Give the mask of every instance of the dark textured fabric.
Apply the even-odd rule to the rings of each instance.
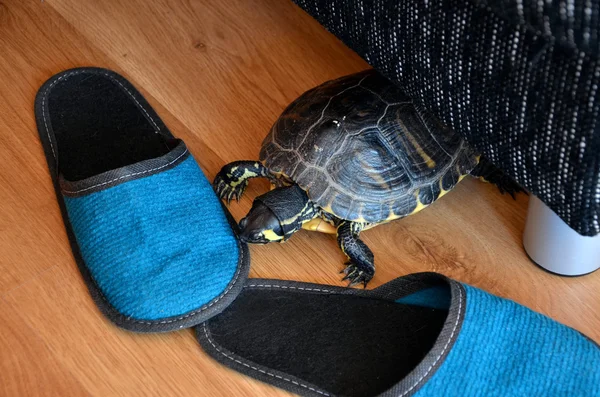
[[[599,234],[600,186],[600,139],[598,120],[600,105],[597,94],[600,78],[599,43],[598,39],[600,6],[598,0],[545,1],[527,0],[451,0],[429,1],[392,0],[293,0],[374,67],[400,86],[418,103],[429,109],[466,138],[468,142],[532,193],[539,197],[576,231],[589,236]]]

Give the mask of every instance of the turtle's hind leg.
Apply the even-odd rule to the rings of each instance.
[[[374,261],[374,255],[367,245],[363,241],[359,239],[359,235],[366,225],[366,224],[355,222],[344,222],[337,227],[337,240],[340,247],[344,253],[348,256],[349,260],[346,264],[348,266],[342,271],[346,274],[343,280],[349,280],[349,286],[362,283],[365,288],[367,283],[371,280],[375,272]]]
[[[233,199],[239,200],[243,194],[248,185],[248,181],[253,178],[262,177],[271,179],[275,179],[264,165],[257,161],[235,161],[224,166],[216,176],[213,182],[213,186],[219,198],[224,199],[229,203]]]
[[[485,157],[481,156],[479,163],[469,174],[475,177],[478,177],[485,182],[488,182],[496,185],[502,194],[507,193],[511,195],[514,199],[516,193],[526,193],[524,189],[510,177],[507,175],[500,169],[493,164]]]

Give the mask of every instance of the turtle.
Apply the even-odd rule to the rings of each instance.
[[[502,193],[507,192],[513,195],[524,191],[521,186],[469,145],[459,134],[439,120],[432,112],[417,104],[398,86],[374,69],[367,70],[325,82],[305,92],[285,108],[263,141],[258,160],[235,161],[224,166],[215,177],[213,186],[218,196],[229,204],[232,199],[239,200],[252,178],[268,178],[271,183],[271,190],[255,198],[249,212],[239,223],[239,235],[242,242],[258,244],[287,241],[297,230],[304,229],[336,234],[339,247],[347,257],[343,280],[348,280],[349,286],[362,283],[365,288],[375,273],[374,254],[360,238],[361,231],[417,213],[450,191],[467,175],[478,177],[497,185]]]

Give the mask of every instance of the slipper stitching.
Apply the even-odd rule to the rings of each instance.
[[[154,132],[157,133],[161,131],[158,125],[152,117],[129,90],[120,82],[113,77],[106,73],[102,73],[110,79],[115,82],[123,88],[130,96],[135,102],[141,110],[145,113],[147,117],[155,127],[157,131]]]
[[[149,173],[168,167],[179,160],[182,157],[188,153],[188,149],[184,149],[186,150],[176,158],[168,163],[161,166],[146,170],[121,176],[108,181],[96,184],[76,191],[63,190],[62,189],[63,193],[71,194],[75,194],[79,193],[112,183],[116,181],[134,176],[141,175]]]
[[[291,289],[307,291],[312,291],[323,292],[332,294],[334,291],[324,289],[312,288],[307,288],[290,286],[270,285],[262,285],[253,284],[249,285],[245,285],[244,288],[272,288]]]
[[[89,73],[85,69],[80,71],[73,71],[59,77],[46,88],[42,97],[42,113],[47,134],[50,144],[52,153],[56,162],[57,160],[56,153],[50,135],[45,109],[46,109],[45,105],[46,99],[50,90],[60,81],[63,79],[66,79],[74,75],[85,73]],[[97,73],[103,75],[107,77],[112,81],[118,84],[134,101],[137,105],[144,113],[149,121],[153,124],[157,131],[154,132],[161,132],[160,128],[156,122],[153,118],[128,89],[120,82],[108,73],[102,72]]]
[[[431,371],[444,354],[453,338],[461,317],[462,307],[462,289],[458,287],[459,295],[459,306],[456,320],[449,338],[441,352],[430,366],[420,378],[407,390],[398,397],[403,397],[410,393]],[[286,378],[270,373],[250,365],[234,358],[221,351],[213,342],[208,333],[205,321],[203,325],[206,337],[216,351],[217,351],[225,357],[231,360],[254,370],[270,376],[278,378],[306,388],[326,396],[331,396],[328,394]],[[293,289],[311,291],[324,292],[332,294],[336,292],[335,291],[313,288],[308,288],[289,286],[259,284],[244,285],[244,288],[270,288]]]
[[[211,344],[215,350],[228,359],[233,361],[246,367],[251,369],[278,379],[280,379],[302,387],[320,394],[326,396],[330,397],[330,394],[301,383],[295,381],[263,370],[236,359],[233,357],[225,353],[217,347],[210,337],[205,322],[203,325],[204,332],[208,340]]]
[[[88,268],[89,276],[93,281],[100,296],[108,305],[112,309],[122,316],[124,321],[129,322],[151,325],[162,324],[170,324],[188,318],[208,309],[221,300],[234,287],[238,280],[241,270],[240,263],[244,262],[244,252],[238,240],[237,244],[240,254],[240,258],[238,262],[237,270],[233,280],[226,290],[217,297],[207,304],[196,310],[187,314],[170,320],[156,321],[152,322],[133,319],[124,315],[115,309],[99,287],[97,282],[91,273]],[[59,77],[46,88],[42,97],[42,113],[47,134],[54,160],[58,161],[51,137],[46,115],[46,99],[49,92],[58,82],[71,76],[83,73],[89,73],[85,70],[69,72]],[[98,72],[111,80],[119,84],[136,103],[141,110],[146,114],[150,122],[160,131],[160,129],[152,117],[145,109],[135,97],[124,85],[109,74],[104,72]],[[187,149],[179,158],[187,153]]]
[[[208,309],[222,299],[234,286],[238,280],[241,270],[241,266],[238,265],[236,273],[234,279],[226,290],[220,294],[217,298],[201,307],[201,308],[182,316],[174,319],[150,322],[148,321],[138,320],[123,316],[126,321],[135,323],[151,325],[162,324],[168,324],[182,320],[188,318]],[[241,253],[238,263],[242,263],[244,259],[244,250],[240,246],[238,241],[238,247]],[[104,294],[98,286],[99,294],[107,304],[113,307],[109,301],[104,295]],[[90,276],[96,285],[98,284],[90,272]]]
[[[437,363],[444,354],[453,338],[457,328],[459,322],[461,317],[462,305],[462,288],[458,287],[459,295],[458,299],[459,301],[459,306],[457,315],[455,323],[451,334],[443,349],[435,360],[426,371],[410,388],[400,395],[400,397],[404,397],[414,389],[429,373]]]

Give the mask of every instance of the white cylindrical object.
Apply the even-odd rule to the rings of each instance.
[[[524,248],[532,260],[541,267],[549,271],[560,275],[571,276],[583,275],[594,271],[600,268],[600,234],[593,237],[582,236],[569,227],[566,223],[538,198],[531,194],[523,241]]]

